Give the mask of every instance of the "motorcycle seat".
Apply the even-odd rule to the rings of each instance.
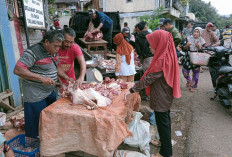
[[[232,66],[222,66],[219,70],[218,75],[219,75],[232,72]]]

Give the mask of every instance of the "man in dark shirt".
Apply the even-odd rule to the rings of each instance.
[[[149,34],[147,29],[147,25],[145,21],[141,21],[138,25],[139,32],[140,30],[141,32],[137,34],[135,42],[135,48],[136,52],[139,56],[140,59],[143,64],[143,71],[145,72],[149,66],[152,60],[153,56],[154,55],[150,52],[149,45],[149,44],[146,38],[147,37],[145,36]]]
[[[103,35],[103,39],[107,41],[108,43],[108,45],[107,45],[110,51],[112,50],[112,35],[113,27],[113,23],[112,19],[105,14],[101,12],[97,11],[93,9],[92,8],[89,12],[90,18],[91,16],[91,21],[89,22],[92,22],[94,26],[94,28],[97,28],[92,32],[97,32],[102,31]]]
[[[163,29],[164,30],[163,22],[165,21],[165,18],[160,18],[158,23],[158,27],[154,29],[156,30]]]

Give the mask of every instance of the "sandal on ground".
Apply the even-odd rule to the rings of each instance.
[[[158,153],[156,154],[151,154],[150,157],[164,157]]]
[[[151,140],[151,142],[150,143],[155,146],[160,147],[161,146],[161,142],[158,140]]]

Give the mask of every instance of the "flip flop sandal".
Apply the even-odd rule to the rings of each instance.
[[[186,87],[190,87],[191,83],[192,82],[188,82],[187,84],[186,82]]]
[[[155,146],[160,147],[161,146],[161,142],[158,140],[151,140],[151,142],[150,143]]]

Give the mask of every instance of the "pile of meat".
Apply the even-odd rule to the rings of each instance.
[[[86,32],[85,36],[84,34],[85,41],[90,42],[90,41],[94,41],[101,40],[103,36],[102,32]]]
[[[100,60],[100,63],[98,63],[106,69],[110,71],[115,70],[116,60],[114,59],[107,60],[104,59]]]
[[[85,41],[88,41],[86,42],[101,40],[103,37],[103,33],[100,31],[96,31],[96,29],[94,27],[93,23],[91,23],[90,22],[89,27],[87,31],[84,36]]]
[[[24,115],[23,113],[21,114],[20,114],[10,117],[10,123],[12,124],[6,124],[10,126],[7,127],[13,126],[13,128],[15,128],[19,131],[24,130],[25,126]]]
[[[122,89],[127,89],[127,83],[122,81],[121,79],[115,80],[116,79],[111,79],[108,77],[106,77],[104,81],[100,83],[93,82],[93,83],[86,84],[82,84],[77,90],[73,90],[73,84],[69,83],[68,88],[66,91],[63,91],[62,96],[65,97],[70,97],[71,101],[72,99],[73,104],[81,104],[87,107],[87,109],[94,109],[100,107],[104,107],[110,105],[114,96],[122,94],[121,93]]]

